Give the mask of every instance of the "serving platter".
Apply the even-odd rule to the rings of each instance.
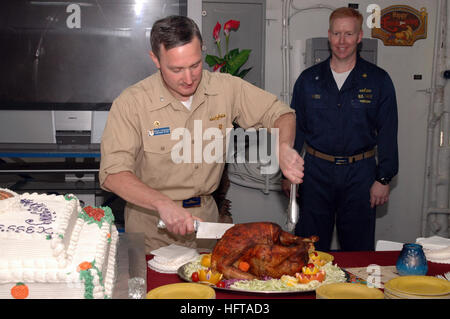
[[[323,285],[332,283],[345,282],[347,279],[345,272],[338,267],[332,264],[334,257],[326,253],[318,252],[321,259],[328,263],[323,267],[327,274],[326,278],[323,282],[313,281],[307,284],[297,284],[292,286],[288,286],[279,279],[244,281],[240,281],[236,284],[226,287],[219,287],[208,282],[199,282],[218,290],[250,293],[269,294],[288,294],[314,291],[319,287]],[[191,276],[193,272],[202,269],[208,269],[205,267],[201,266],[200,261],[193,261],[185,264],[178,269],[177,274],[183,281],[192,282]],[[275,289],[266,288],[274,285]],[[239,285],[243,285],[240,288]]]

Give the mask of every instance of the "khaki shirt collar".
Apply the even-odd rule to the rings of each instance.
[[[175,98],[167,88],[164,82],[160,71],[158,71],[157,76],[158,81],[158,85],[155,91],[155,102],[152,108],[153,110],[168,106],[170,104],[177,110],[185,111],[190,112],[182,104],[177,98]],[[209,71],[203,70],[202,75],[202,79],[195,93],[193,98],[191,110],[195,110],[199,105],[203,103],[208,95],[216,95],[220,92],[218,86],[215,86],[210,83],[211,77]]]

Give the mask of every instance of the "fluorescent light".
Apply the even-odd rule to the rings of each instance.
[[[30,1],[30,4],[33,5],[52,6],[67,6],[71,4],[77,4],[80,6],[92,6],[94,5],[90,3],[80,2],[65,2],[47,1]]]

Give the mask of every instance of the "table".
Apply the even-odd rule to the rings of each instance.
[[[397,259],[401,251],[363,251],[361,252],[329,252],[335,257],[333,262],[342,268],[357,267],[365,267],[373,264],[383,266],[395,265]],[[271,294],[251,293],[244,293],[233,291],[228,291],[216,289],[216,298],[219,299],[315,299],[315,292],[308,292]],[[177,274],[165,274],[159,273],[147,267],[147,291],[168,284],[184,282]],[[427,275],[433,276],[450,271],[450,264],[440,264],[428,262],[428,271]],[[152,256],[147,254],[146,261],[150,260]]]

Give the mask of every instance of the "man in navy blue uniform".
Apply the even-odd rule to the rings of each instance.
[[[299,152],[305,147],[304,183],[300,185],[300,218],[296,228],[296,234],[302,236],[318,235],[320,239],[316,246],[318,250],[326,251],[330,249],[334,227],[336,225],[338,240],[342,251],[374,250],[375,232],[376,206],[385,204],[389,197],[389,182],[398,173],[398,153],[397,136],[398,120],[395,90],[391,79],[387,72],[373,64],[362,59],[357,52],[357,47],[363,36],[362,25],[363,17],[358,11],[350,8],[338,8],[330,16],[328,36],[332,53],[330,58],[306,70],[300,75],[295,84],[291,106],[297,113],[297,126],[295,147]]]

